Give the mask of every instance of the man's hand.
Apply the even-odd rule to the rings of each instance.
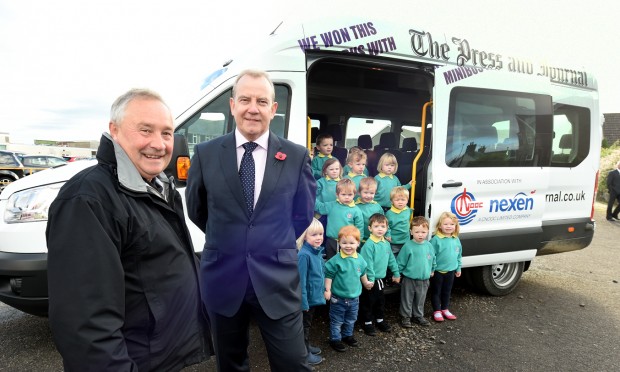
[[[455,275],[456,277],[460,277],[461,276],[461,272],[456,272]]]
[[[331,296],[331,292],[330,290],[326,290],[324,293],[324,298],[328,301],[330,300]]]
[[[393,277],[392,276],[392,280],[393,282],[398,284],[399,282],[400,284],[400,277],[397,278]]]

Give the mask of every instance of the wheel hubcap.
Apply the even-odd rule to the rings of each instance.
[[[492,265],[492,275],[494,283],[499,287],[505,287],[511,284],[517,275],[518,269],[518,263],[509,263],[507,264],[500,264]]]

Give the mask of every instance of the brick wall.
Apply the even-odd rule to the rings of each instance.
[[[607,113],[609,114],[604,114],[603,137],[607,139],[610,146],[617,141],[620,140],[620,113]]]

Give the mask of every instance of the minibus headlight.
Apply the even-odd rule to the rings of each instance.
[[[49,209],[51,204],[57,196],[60,189],[64,184],[63,182],[38,187],[15,193],[9,197],[4,214],[4,219],[5,223],[15,223],[41,221],[45,221],[48,219]]]

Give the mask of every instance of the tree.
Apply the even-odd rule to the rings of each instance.
[[[604,148],[609,148],[608,140],[605,138],[603,138],[601,147]]]

